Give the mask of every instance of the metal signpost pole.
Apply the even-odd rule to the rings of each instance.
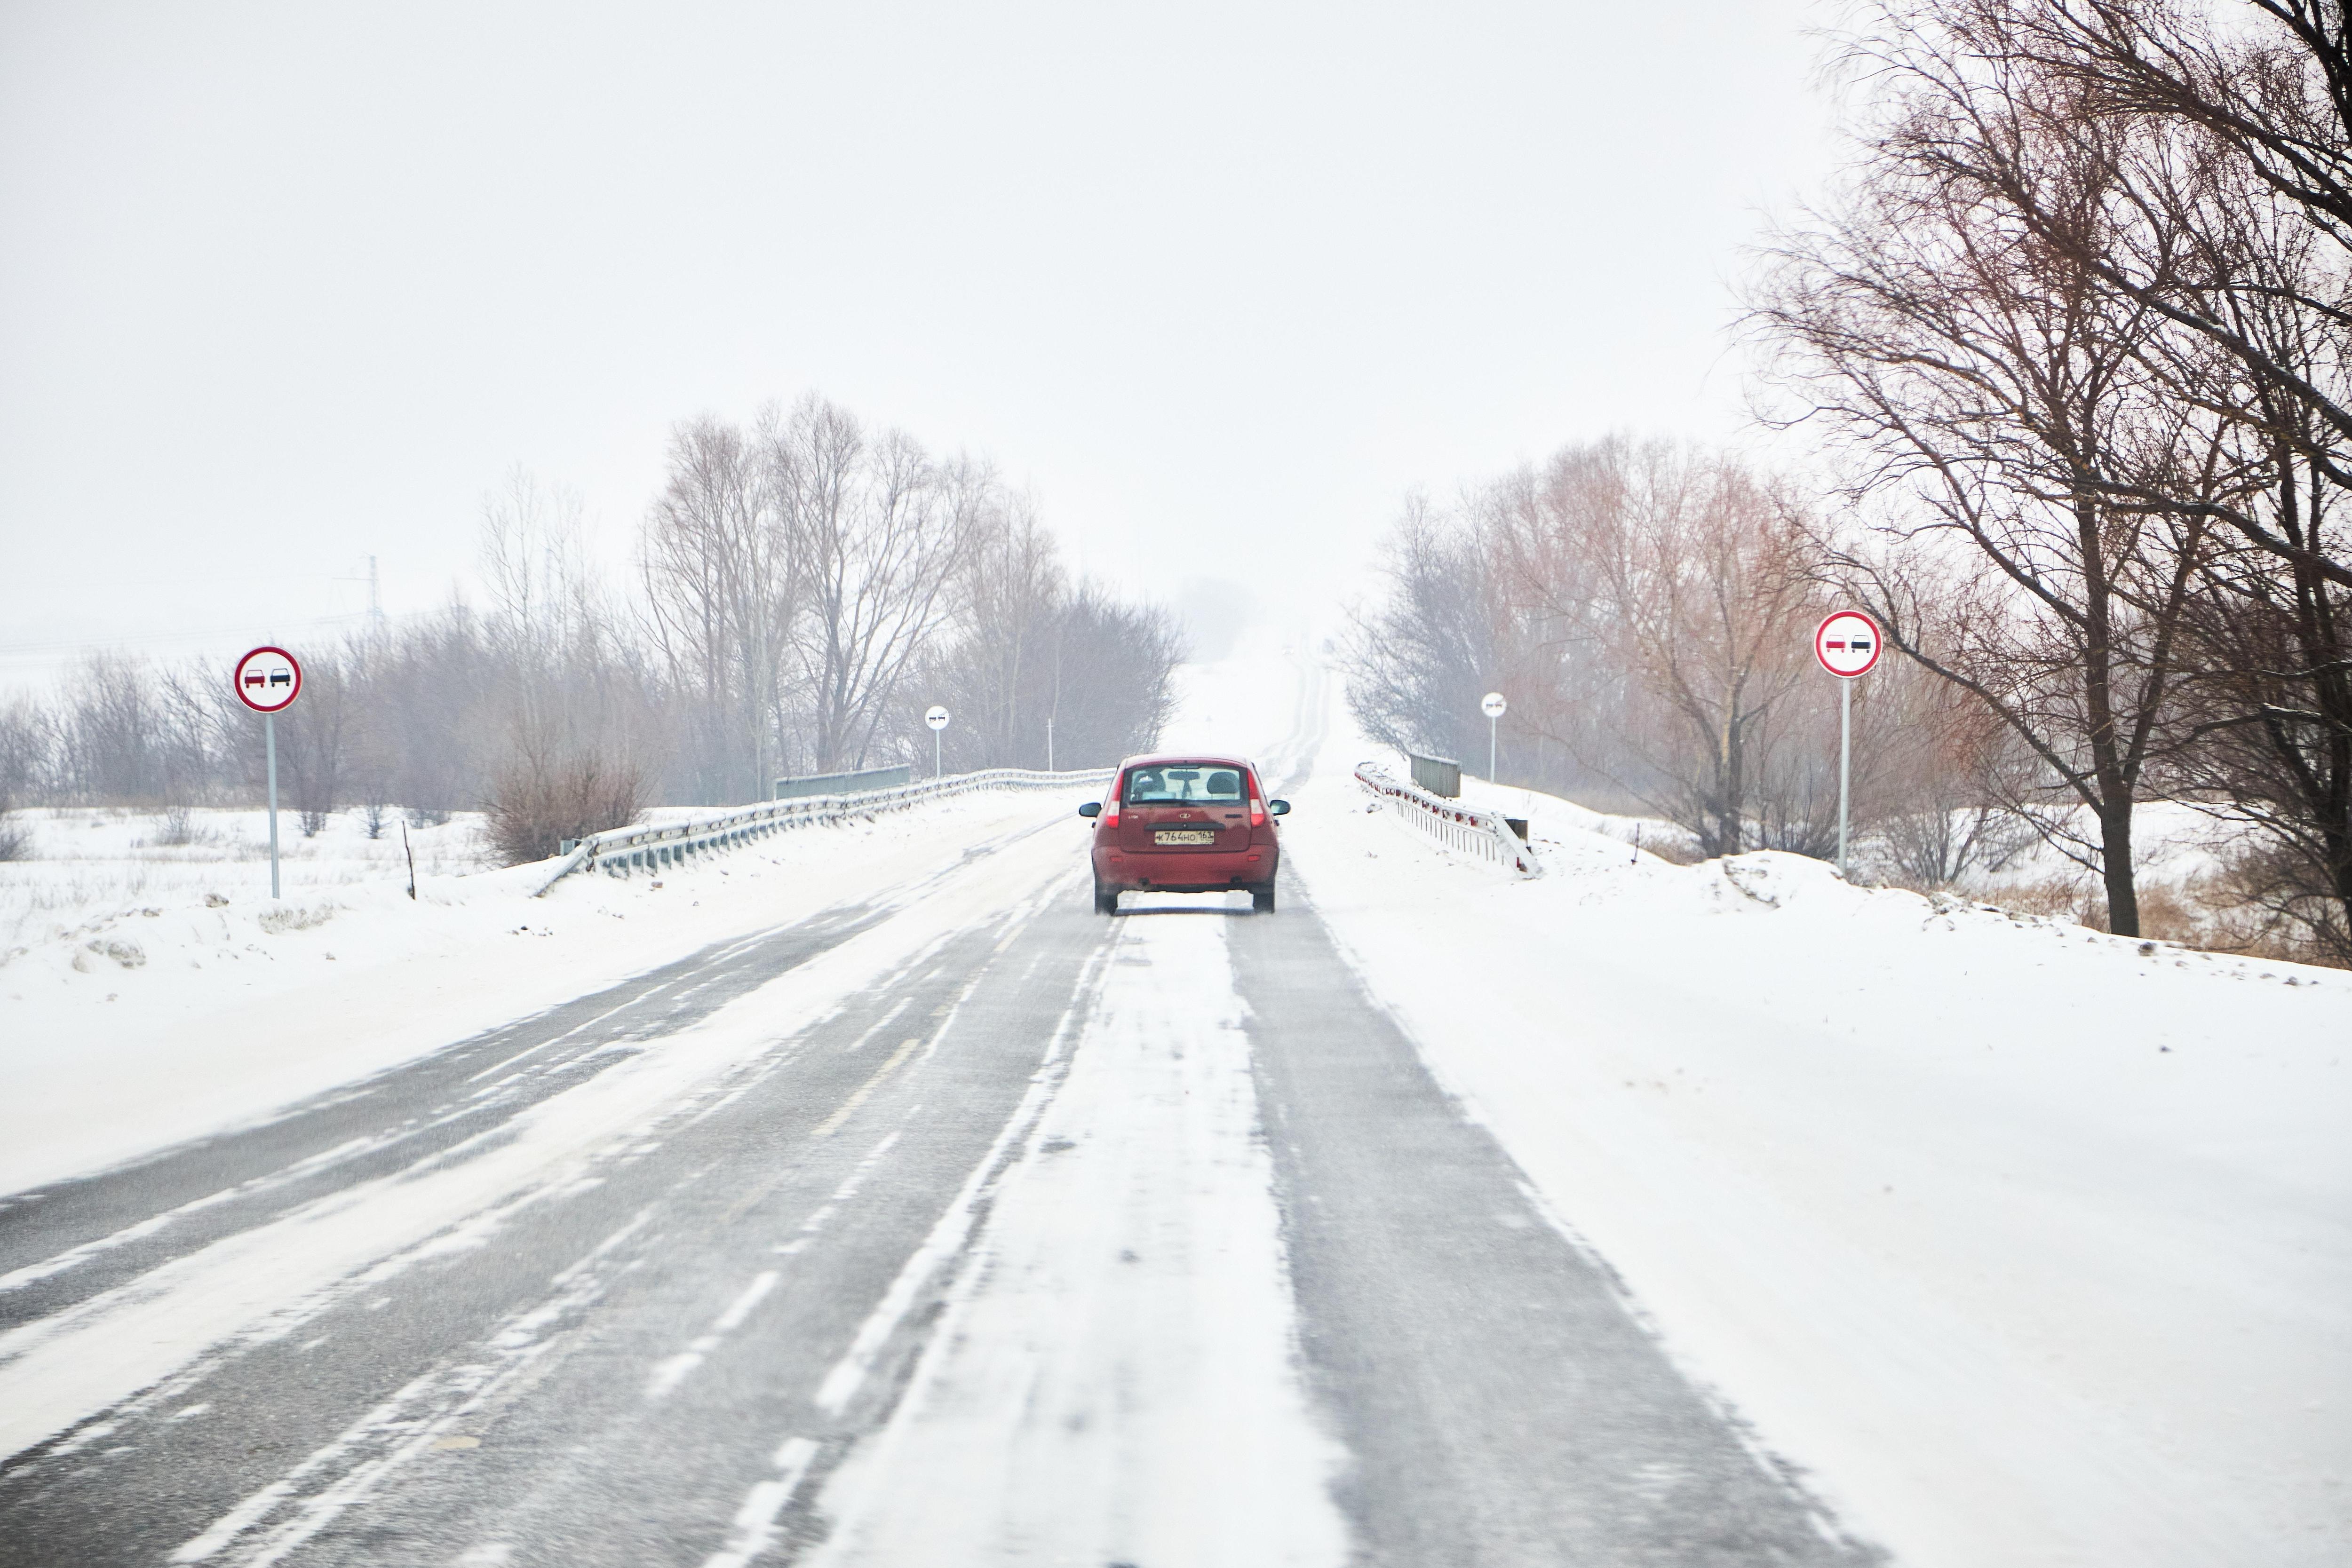
[[[1507,700],[1501,694],[1490,692],[1482,698],[1481,708],[1490,721],[1490,754],[1487,778],[1490,782],[1496,781],[1497,764],[1497,737],[1499,718],[1507,709]]]
[[[1840,682],[1841,698],[1840,804],[1839,812],[1837,866],[1842,878],[1848,873],[1848,810],[1851,744],[1851,701],[1853,684],[1849,679]]]
[[[270,858],[271,898],[280,899],[280,879],[276,750],[274,734],[274,715],[265,715],[268,810],[268,833]]]
[[[1852,696],[1853,683],[1874,667],[1883,649],[1884,634],[1874,620],[1858,612],[1838,611],[1824,618],[1815,632],[1815,655],[1823,669],[1840,681],[1841,703],[1837,869],[1842,879],[1850,875],[1849,846]]]
[[[925,723],[934,731],[935,753],[934,779],[940,778],[943,772],[941,744],[944,730],[951,719],[949,711],[942,706],[934,704],[924,715]]]
[[[248,709],[263,715],[265,723],[271,896],[274,901],[281,897],[277,770],[274,718],[296,699],[303,683],[299,662],[288,652],[273,645],[253,649],[238,661],[232,673],[232,691]]]

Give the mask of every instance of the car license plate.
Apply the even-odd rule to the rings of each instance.
[[[1154,839],[1157,845],[1211,845],[1215,841],[1215,831],[1207,830],[1161,830],[1155,832]]]

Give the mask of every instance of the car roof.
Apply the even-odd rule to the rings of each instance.
[[[1163,752],[1131,756],[1123,759],[1119,766],[1121,770],[1137,767],[1192,764],[1243,768],[1254,773],[1257,771],[1253,762],[1231,754],[1199,752]]]

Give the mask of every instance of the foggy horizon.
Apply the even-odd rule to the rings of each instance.
[[[1740,371],[1726,333],[1739,248],[1826,165],[1830,104],[1811,87],[1812,5],[1721,8],[1688,4],[1643,8],[1496,6],[1431,19],[1400,10],[1193,15],[1186,26],[1055,7],[1007,21],[920,6],[853,16],[707,8],[654,29],[606,14],[415,12],[331,18],[269,6],[182,13],[19,6],[0,20],[0,190],[19,219],[0,248],[8,368],[0,371],[0,510],[18,568],[0,601],[0,688],[42,685],[94,648],[209,658],[268,634],[333,642],[366,611],[371,555],[393,617],[475,598],[482,498],[515,470],[578,493],[601,566],[625,572],[675,424],[705,413],[736,422],[812,392],[942,453],[972,452],[1034,497],[1071,563],[1126,594],[1172,601],[1187,579],[1286,584],[1262,615],[1318,617],[1351,590],[1408,489],[1438,492],[1609,432],[1746,443]]]

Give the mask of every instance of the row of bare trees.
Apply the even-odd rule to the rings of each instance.
[[[1748,322],[1767,351],[1768,417],[1816,436],[1832,477],[1800,498],[1721,458],[1603,443],[1476,491],[1448,514],[1416,506],[1397,533],[1390,596],[1359,635],[1358,706],[1378,734],[1475,753],[1459,726],[1486,682],[1534,695],[1514,760],[1522,776],[1634,797],[1687,826],[1707,850],[1821,844],[1823,684],[1801,680],[1805,628],[1832,595],[1876,612],[1906,659],[1868,682],[1858,718],[1874,778],[1857,780],[1857,801],[1916,862],[2001,853],[2016,821],[2103,879],[2111,929],[2139,934],[2134,809],[2158,795],[2196,805],[2247,830],[2242,891],[2280,944],[2352,961],[2352,11],[2316,0],[1879,0],[1841,46],[1857,110],[1854,162],[1831,200],[1773,233],[1750,288]]]
[[[671,687],[693,695],[693,739],[685,755],[698,794],[719,799],[759,790],[774,771],[829,772],[929,754],[922,707],[941,701],[958,716],[945,741],[958,767],[1103,765],[1150,744],[1166,720],[1182,647],[1172,619],[1159,608],[1121,604],[1093,586],[1072,581],[1032,503],[971,457],[934,458],[903,431],[869,432],[842,409],[812,396],[788,411],[768,409],[745,428],[706,418],[680,427],[672,442],[668,482],[642,528],[638,569],[648,641]]]
[[[304,695],[277,722],[281,791],[314,833],[331,811],[357,805],[378,832],[397,806],[421,822],[482,807],[508,859],[551,854],[559,840],[629,820],[648,801],[728,805],[764,798],[774,777],[931,758],[922,707],[943,700],[960,714],[950,749],[957,767],[1022,765],[1097,766],[1150,745],[1165,719],[1181,646],[1169,615],[1070,580],[1034,508],[975,459],[935,459],[902,431],[871,432],[841,408],[813,397],[740,427],[699,418],[674,432],[666,484],[643,521],[630,578],[612,583],[592,564],[578,497],[516,474],[484,504],[481,570],[487,601],[362,629],[332,649],[304,649]],[[0,710],[0,810],[8,802],[184,804],[249,800],[261,780],[257,726],[211,666],[168,668],[100,653],[50,696]]]
[[[1774,237],[1754,319],[1778,351],[1779,414],[1816,426],[1838,463],[1852,527],[1829,549],[1832,574],[1881,612],[1902,649],[1982,705],[2032,758],[2036,779],[2091,827],[2053,841],[2104,876],[2113,929],[2137,933],[2133,808],[2156,789],[2243,821],[2263,847],[2264,872],[2250,888],[2283,930],[2352,958],[2352,12],[2317,0],[2242,0],[2226,8],[2158,0],[1888,0],[1843,50],[1868,99],[1857,162],[1837,200]]]
[[[1821,856],[1836,845],[1837,692],[1811,660],[1809,632],[1833,601],[1804,511],[1791,495],[1734,457],[1685,447],[1614,439],[1564,449],[1544,464],[1472,488],[1452,509],[1414,499],[1391,538],[1385,598],[1358,619],[1349,642],[1350,702],[1369,734],[1404,749],[1483,758],[1486,737],[1477,699],[1490,687],[1511,695],[1501,754],[1505,777],[1668,818],[1711,856],[1763,847]],[[1855,814],[1892,868],[1911,879],[1938,883],[2013,855],[2021,840],[1996,810],[1980,807],[1982,763],[2000,749],[1952,691],[1917,668],[1887,665],[1863,686],[1856,706]]]

